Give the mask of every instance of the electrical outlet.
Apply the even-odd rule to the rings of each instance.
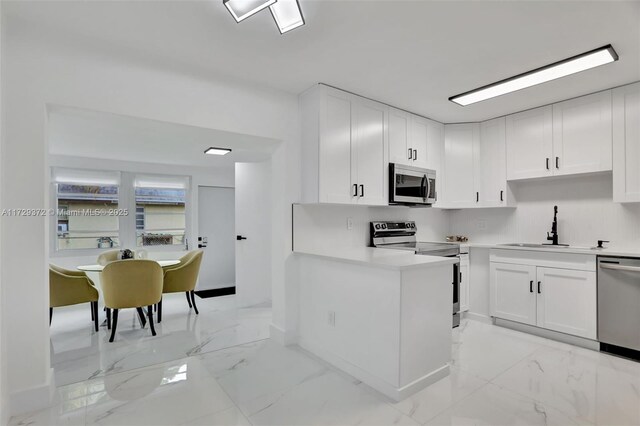
[[[347,228],[348,230],[352,230],[353,228],[353,218],[349,217],[347,219]]]
[[[487,224],[486,220],[482,219],[481,219],[477,221],[477,226],[478,230],[486,230],[487,228]]]
[[[328,310],[328,325],[332,327],[335,327],[335,311],[330,310],[329,312]]]

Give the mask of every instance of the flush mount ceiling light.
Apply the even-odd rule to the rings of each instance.
[[[226,148],[222,148],[210,147],[204,151],[205,154],[214,155],[225,155],[231,152],[233,150]]]
[[[278,0],[223,0],[223,3],[237,22],[239,22],[268,7],[275,3]]]
[[[457,95],[450,97],[449,100],[460,105],[465,106],[526,88],[563,77],[602,65],[613,62],[618,60],[618,55],[610,44],[603,47],[518,75]]]
[[[298,0],[277,0],[277,2],[269,7],[272,15],[279,29],[281,34],[288,32],[305,24],[305,22],[299,5]]]

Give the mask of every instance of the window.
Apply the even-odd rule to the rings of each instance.
[[[136,225],[136,246],[154,246],[181,245],[185,244],[186,220],[186,179],[178,177],[142,177],[138,176],[135,181]]]
[[[58,177],[55,185],[56,203],[56,249],[63,250],[118,247],[120,242],[119,235],[119,217],[117,213],[119,204],[119,186],[114,182],[93,182],[89,179],[75,179]]]

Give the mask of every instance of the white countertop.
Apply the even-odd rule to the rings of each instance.
[[[409,251],[377,248],[371,247],[361,247],[359,248],[340,248],[325,252],[293,252],[299,255],[311,256],[357,264],[388,269],[401,270],[452,264],[458,260],[454,258],[422,255],[417,255]]]
[[[475,243],[469,242],[465,244],[472,248],[502,249],[513,250],[552,252],[579,254],[584,254],[606,256],[615,256],[640,257],[640,246],[616,246],[606,247],[602,249],[594,248],[587,246],[579,246],[557,247],[551,246],[542,248],[530,247],[504,246],[505,243]]]

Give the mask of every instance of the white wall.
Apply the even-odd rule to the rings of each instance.
[[[612,246],[640,246],[640,204],[618,204],[612,202],[612,182],[611,173],[597,175],[557,178],[523,182],[513,186],[518,208],[512,209],[460,210],[452,212],[450,229],[452,233],[467,235],[471,242],[482,243],[532,242],[537,243],[546,242],[546,232],[551,230],[554,204],[559,207],[558,220],[558,229],[561,243],[574,245],[595,246],[597,239],[610,240]]]
[[[5,322],[0,314],[0,424],[7,424],[9,417],[9,403],[8,399],[9,395],[8,387],[7,356],[5,355],[7,334],[4,327]],[[2,158],[2,146],[4,142],[4,104],[3,100],[4,88],[4,49],[3,44],[5,27],[3,24],[3,15],[2,2],[0,2],[0,210],[4,207],[2,200],[2,174],[1,170]],[[0,261],[0,308],[4,299],[3,293],[5,289],[1,286],[2,266]],[[2,259],[2,246],[0,243],[0,259]],[[2,239],[2,228],[0,225],[0,242]]]
[[[422,241],[444,241],[449,228],[449,219],[447,211],[431,208],[381,207],[300,204],[294,206],[294,243],[296,251],[313,253],[317,251],[321,252],[336,247],[361,247],[370,245],[369,222],[377,220],[414,220],[418,229],[417,238]],[[347,230],[347,218],[353,219],[353,229]]]
[[[284,141],[272,157],[273,175],[273,263],[272,274],[273,324],[287,334],[295,326],[296,317],[288,312],[296,298],[294,284],[285,281],[285,264],[290,248],[290,204],[299,198],[299,131],[297,96],[277,91],[240,84],[236,81],[208,76],[187,75],[164,69],[138,56],[119,57],[117,49],[107,50],[96,49],[79,51],[72,41],[57,42],[55,37],[41,35],[44,29],[31,27],[5,19],[3,25],[4,90],[2,100],[5,106],[5,131],[2,143],[0,202],[5,208],[45,208],[49,202],[46,132],[46,108],[48,104],[60,105],[266,137]],[[4,292],[1,311],[4,321],[11,321],[12,327],[7,331],[6,354],[10,369],[8,377],[13,413],[48,405],[51,387],[47,315],[48,301],[47,271],[48,251],[48,221],[43,218],[12,217],[2,218],[1,283]]]

